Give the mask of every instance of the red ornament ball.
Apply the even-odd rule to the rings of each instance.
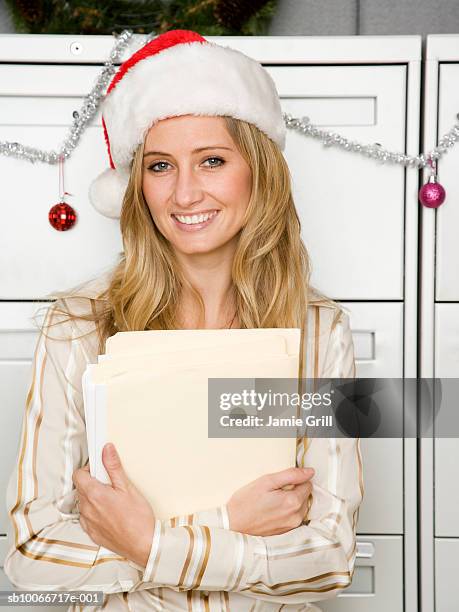
[[[59,231],[65,231],[72,228],[75,223],[77,219],[77,215],[75,211],[71,206],[64,202],[60,202],[51,208],[48,215],[49,221],[53,228]]]
[[[444,202],[446,195],[445,190],[441,184],[437,182],[429,181],[428,183],[424,184],[421,188],[419,192],[419,199],[421,203],[425,206],[429,208],[436,208],[440,206]]]

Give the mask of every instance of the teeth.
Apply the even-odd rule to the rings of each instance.
[[[203,214],[188,216],[190,215],[173,215],[181,222],[187,224],[192,224],[201,223],[211,218],[217,214],[217,211],[214,211],[210,213],[203,213]]]

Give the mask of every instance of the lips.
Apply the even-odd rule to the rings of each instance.
[[[218,210],[212,210],[214,211],[209,211],[201,213],[196,213],[192,215],[188,215],[174,214],[172,216],[181,223],[188,225],[194,225],[201,224],[207,221],[217,215]]]
[[[193,215],[189,215],[171,214],[175,227],[182,231],[190,233],[191,232],[198,232],[206,228],[213,223],[215,219],[219,216],[221,210],[214,210],[195,214]]]

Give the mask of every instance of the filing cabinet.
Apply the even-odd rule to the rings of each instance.
[[[459,378],[459,284],[457,276],[457,264],[459,253],[457,230],[459,219],[459,181],[457,171],[459,160],[459,148],[456,144],[438,162],[438,180],[446,188],[446,201],[437,209],[422,208],[422,264],[420,280],[421,340],[420,351],[422,377]],[[426,437],[421,440],[420,468],[421,548],[421,596],[423,603],[423,611],[450,612],[459,608],[459,596],[455,583],[459,570],[459,534],[458,521],[459,485],[457,475],[459,460],[459,441],[457,431],[446,437],[439,425],[443,412],[457,412],[457,395],[448,389],[445,383],[435,427],[436,438]],[[459,104],[459,91],[456,84],[459,74],[459,35],[428,35],[426,49],[424,134],[426,150],[431,150],[458,120]]]
[[[359,377],[400,377],[416,375],[417,261],[418,224],[415,174],[395,165],[379,163],[288,130],[285,155],[292,174],[293,193],[302,226],[302,235],[312,260],[311,284],[349,308]],[[78,223],[68,232],[56,232],[47,221],[48,210],[58,199],[58,168],[0,157],[5,203],[0,210],[3,251],[0,257],[0,318],[8,352],[0,355],[0,375],[7,383],[3,395],[5,428],[17,437],[26,393],[25,382],[33,351],[34,336],[28,319],[35,304],[25,300],[39,300],[108,270],[115,262],[122,246],[117,222],[100,216],[90,206],[86,192],[92,179],[108,165],[99,111],[65,166],[66,190],[74,195],[67,200],[79,213]],[[414,154],[419,146],[421,37],[230,37],[209,37],[213,40],[237,48],[262,62],[276,83],[284,111],[298,117],[308,116],[317,126],[369,144],[380,143],[386,148]],[[334,601],[320,602],[325,611],[366,610],[376,611],[417,612],[416,550],[416,521],[411,514],[416,505],[416,447],[402,439],[370,439],[362,441],[366,495],[358,518],[359,552],[353,585]],[[26,37],[16,34],[6,42],[0,37],[0,140],[14,140],[49,149],[57,148],[113,45],[113,37]],[[7,229],[17,211],[18,188],[29,218],[13,236]],[[5,473],[14,460],[13,440],[5,451]],[[74,38],[80,41],[84,50],[77,58],[68,51]],[[6,516],[0,512],[1,534],[10,528]],[[0,469],[0,484],[4,487],[5,476]]]

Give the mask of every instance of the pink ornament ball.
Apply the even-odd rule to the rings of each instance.
[[[445,190],[441,184],[436,182],[428,182],[422,186],[419,192],[419,199],[421,203],[425,206],[429,208],[436,208],[440,206],[444,202],[446,195]]]

